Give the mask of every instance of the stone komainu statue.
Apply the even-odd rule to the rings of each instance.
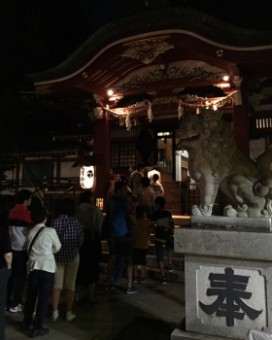
[[[199,185],[201,205],[193,207],[192,214],[195,215],[211,216],[213,207],[218,191],[222,191],[229,199],[231,204],[224,208],[224,215],[228,216],[247,217],[272,217],[272,150],[268,150],[258,159],[256,163],[246,157],[238,150],[229,126],[226,122],[221,119],[222,114],[218,111],[206,110],[200,115],[191,114],[182,120],[180,128],[177,132],[177,136],[181,139],[177,147],[186,149],[189,154],[189,169],[190,175]]]

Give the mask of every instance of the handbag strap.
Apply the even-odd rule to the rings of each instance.
[[[28,249],[28,253],[29,255],[35,242],[37,238],[42,231],[45,227],[41,227],[36,233],[32,239],[29,245]]]

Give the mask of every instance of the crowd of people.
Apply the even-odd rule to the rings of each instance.
[[[108,284],[107,289],[110,290],[114,285],[116,268],[120,262],[120,258],[125,260],[127,273],[127,287],[126,294],[132,294],[137,293],[137,289],[132,283],[145,283],[146,261],[146,257],[150,243],[150,234],[155,233],[155,247],[157,263],[161,275],[160,280],[162,284],[167,284],[165,270],[173,271],[172,257],[174,246],[174,222],[170,211],[165,209],[166,201],[164,197],[164,190],[161,181],[161,173],[155,168],[147,172],[144,167],[139,164],[134,171],[132,171],[129,178],[120,178],[115,184],[108,197],[106,223],[108,230],[108,234],[110,257],[108,268]],[[165,256],[167,260],[167,267],[165,268]]]
[[[70,198],[64,198],[57,202],[54,215],[49,222],[47,211],[41,202],[28,190],[22,190],[18,193],[16,204],[1,213],[0,242],[0,340],[5,340],[5,310],[11,313],[24,312],[23,325],[33,338],[47,334],[50,330],[44,327],[44,320],[51,306],[51,320],[56,321],[60,315],[60,301],[64,301],[65,308],[64,317],[68,322],[76,318],[73,309],[76,293],[86,301],[92,302],[95,294],[95,285],[99,279],[99,264],[101,260],[101,237],[102,229],[106,229],[110,255],[108,265],[106,290],[113,289],[116,280],[124,274],[123,270],[126,269],[127,286],[126,294],[130,295],[138,292],[134,283],[146,283],[146,260],[151,232],[155,232],[155,247],[158,266],[161,274],[161,283],[166,284],[164,260],[164,250],[167,252],[168,270],[172,270],[173,237],[174,223],[170,212],[165,209],[165,198],[160,175],[155,168],[152,174],[144,172],[144,168],[140,164],[130,175],[128,179],[121,178],[114,182],[107,198],[105,216],[95,205],[94,197],[91,191],[84,191],[77,202]]]
[[[28,190],[22,190],[17,193],[16,204],[1,210],[0,245],[0,279],[1,283],[0,298],[0,339],[5,340],[5,311],[12,313],[23,312],[23,326],[32,338],[46,334],[50,331],[43,324],[51,305],[52,313],[52,321],[56,321],[59,316],[59,309],[60,301],[62,294],[65,302],[65,312],[64,316],[67,321],[71,321],[77,317],[73,310],[77,285],[86,284],[91,298],[93,294],[95,284],[99,278],[99,265],[101,249],[101,243],[99,237],[102,228],[103,214],[94,204],[93,194],[89,192],[84,192],[80,195],[78,205],[72,198],[64,198],[57,202],[54,215],[49,223],[48,218],[48,213],[40,200]]]

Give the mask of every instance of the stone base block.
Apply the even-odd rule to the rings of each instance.
[[[224,231],[218,230],[188,229],[175,233],[175,252],[185,253],[185,311],[186,317],[185,330],[189,332],[196,332],[203,335],[205,339],[218,336],[230,339],[246,339],[249,331],[254,330],[272,333],[272,233],[267,233]]]
[[[192,339],[199,340],[226,340],[226,338],[214,336],[210,336],[205,334],[191,332],[185,331],[179,329],[175,329],[172,333],[171,336],[171,340],[194,340]]]

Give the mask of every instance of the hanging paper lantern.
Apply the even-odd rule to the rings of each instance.
[[[91,166],[81,166],[80,169],[80,185],[82,189],[92,189],[94,185],[95,179],[95,168],[92,164]]]

